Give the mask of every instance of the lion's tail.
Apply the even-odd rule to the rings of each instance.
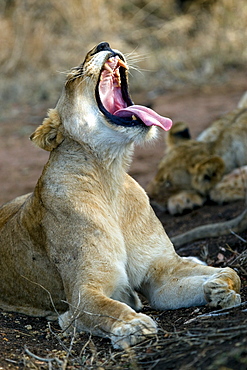
[[[194,242],[198,240],[207,238],[216,237],[220,235],[226,235],[232,233],[240,233],[247,229],[247,209],[245,209],[240,215],[230,220],[213,224],[209,224],[200,226],[186,232],[182,234],[172,237],[171,240],[175,246],[175,247],[179,247],[185,244]]]

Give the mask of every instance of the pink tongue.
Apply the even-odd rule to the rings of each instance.
[[[146,126],[150,126],[154,125],[160,127],[166,131],[170,129],[172,125],[172,123],[171,119],[164,117],[161,116],[155,112],[151,109],[140,105],[133,105],[126,108],[120,109],[114,112],[114,115],[121,117],[130,117],[133,115],[139,118]]]

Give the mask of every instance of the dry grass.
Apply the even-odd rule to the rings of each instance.
[[[104,40],[109,41],[112,46],[128,53],[134,52],[140,68],[147,71],[137,77],[133,71],[134,78],[132,84],[132,89],[161,90],[187,83],[201,85],[216,77],[224,79],[228,68],[245,65],[247,58],[247,46],[244,33],[247,28],[247,4],[245,0],[222,0],[218,1],[198,0],[193,3],[212,2],[210,10],[202,10],[201,5],[193,6],[188,13],[180,13],[174,0],[127,0],[123,1],[113,0],[109,1],[101,0],[72,0],[68,1],[52,0],[44,0],[40,2],[33,0],[2,0],[0,4],[0,31],[1,35],[0,52],[0,68],[2,79],[0,91],[3,102],[12,101],[24,102],[56,99],[64,77],[62,73],[82,61],[90,47]]]
[[[190,370],[199,369],[230,369],[227,365],[233,361],[235,368],[244,369],[247,363],[244,339],[247,333],[247,328],[245,323],[247,302],[243,302],[240,306],[232,308],[198,314],[196,310],[192,315],[192,318],[186,321],[183,317],[183,329],[169,331],[160,329],[156,336],[146,338],[146,340],[124,351],[114,351],[108,346],[103,346],[101,341],[94,338],[89,334],[82,337],[75,334],[70,337],[62,338],[60,334],[55,333],[50,326],[50,333],[59,342],[61,350],[54,350],[44,357],[35,354],[26,347],[21,361],[25,368],[43,369],[45,364],[49,364],[49,369],[91,369],[104,370],[129,368],[134,370],[157,369],[186,369]],[[228,351],[218,351],[222,342],[227,347]]]

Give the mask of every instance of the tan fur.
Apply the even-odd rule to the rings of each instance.
[[[200,134],[197,140],[190,139],[188,134],[184,135],[186,131],[186,125],[180,122],[174,125],[173,129],[167,134],[167,151],[159,166],[156,176],[148,186],[148,192],[152,199],[159,203],[167,206],[168,210],[171,214],[182,213],[186,210],[195,208],[199,203],[203,204],[208,197],[216,201],[222,202],[223,200],[232,201],[236,199],[233,186],[231,186],[231,190],[225,186],[217,187],[221,180],[223,175],[227,174],[237,167],[247,164],[247,99],[243,98],[239,104],[240,108],[234,110],[215,122],[208,128]],[[218,190],[222,193],[216,194]]]
[[[199,207],[203,205],[205,200],[202,196],[195,192],[191,191],[180,191],[180,192],[171,196],[168,200],[167,206],[169,210],[176,210],[176,213],[182,213],[185,211],[190,210],[196,207]]]
[[[18,198],[0,208],[0,304],[3,308],[34,315],[47,316],[58,313],[60,326],[65,330],[70,330],[75,326],[77,330],[84,330],[110,338],[115,348],[125,348],[138,342],[146,335],[157,333],[157,324],[149,316],[135,311],[142,309],[138,293],[142,293],[154,308],[163,310],[205,304],[212,306],[230,307],[239,303],[240,279],[231,268],[213,268],[200,264],[189,258],[182,258],[177,255],[161,224],[154,214],[144,190],[126,173],[135,143],[145,142],[155,136],[157,128],[141,124],[131,127],[120,126],[107,119],[99,109],[95,99],[95,91],[102,68],[113,52],[106,44],[101,44],[88,53],[85,62],[68,75],[63,92],[55,109],[30,138],[43,149],[51,150],[50,157],[36,186],[33,193]],[[117,52],[120,58],[125,59],[121,53]]]
[[[222,180],[218,183],[216,185],[210,192],[210,198],[214,201],[220,204],[227,202],[230,202],[236,200],[242,200],[246,199],[247,193],[247,166],[242,166],[223,176]]]
[[[51,151],[59,145],[63,140],[63,127],[58,112],[54,109],[50,109],[48,112],[48,117],[44,119],[42,125],[31,135],[30,139],[38,146],[45,150],[50,151]]]
[[[173,124],[173,125],[170,130],[169,133],[166,138],[168,147],[172,147],[172,146],[184,143],[187,139],[191,139],[191,138],[187,124],[186,124],[183,122],[176,122],[176,124]]]

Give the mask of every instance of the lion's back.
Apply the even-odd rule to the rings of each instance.
[[[29,193],[18,197],[7,203],[6,203],[0,207],[0,230],[5,225],[8,220],[16,214],[23,205],[28,198],[30,197],[31,193]]]

